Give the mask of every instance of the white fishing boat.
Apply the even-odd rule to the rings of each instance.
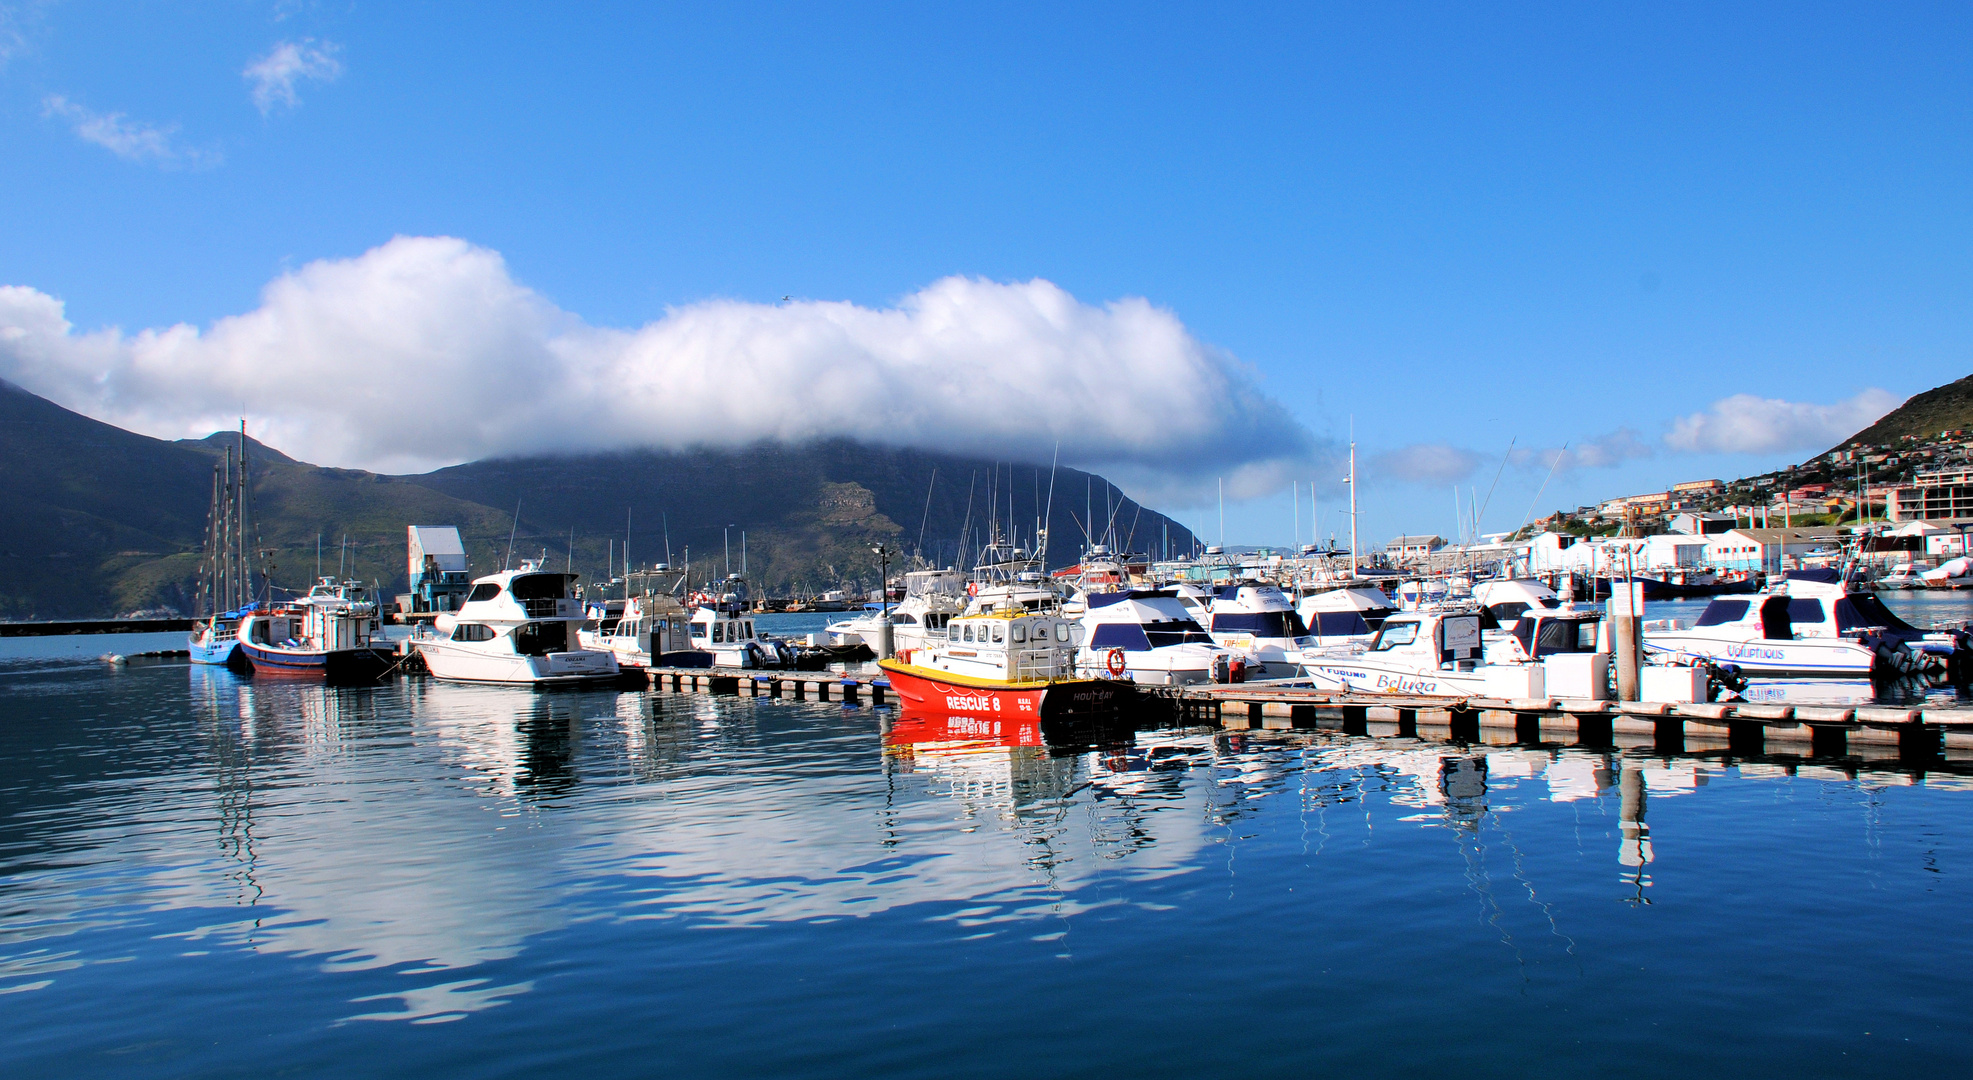
[[[578,632],[582,648],[608,652],[615,657],[620,669],[648,669],[654,667],[708,667],[714,661],[710,652],[693,647],[688,631],[690,613],[670,593],[656,593],[587,605],[586,622],[596,623],[593,629],[586,626]]]
[[[1481,696],[1504,699],[1532,699],[1547,696],[1547,661],[1559,654],[1595,654],[1600,613],[1593,609],[1537,609],[1524,614],[1510,631],[1490,643],[1483,639],[1481,610],[1470,604],[1403,612],[1387,617],[1369,645],[1318,651],[1301,657],[1304,673],[1318,688],[1411,696],[1440,697]]]
[[[907,572],[904,576],[905,596],[889,608],[894,650],[921,648],[944,636],[950,620],[965,610],[969,599],[964,574],[954,569]],[[874,650],[878,647],[883,617],[882,604],[862,611],[857,617],[830,624],[825,630],[830,644],[837,646],[863,645]]]
[[[1787,578],[1762,594],[1715,598],[1696,620],[1655,620],[1644,623],[1644,646],[1648,654],[1699,657],[1738,667],[1751,678],[1892,678],[1919,673],[1929,666],[1965,670],[1966,633],[1962,630],[1925,632],[1906,624],[1871,593],[1849,590],[1836,570],[1789,571]]]
[[[1179,685],[1228,679],[1237,653],[1218,644],[1171,591],[1147,590],[1089,594],[1078,626],[1082,649],[1077,655],[1078,670],[1092,677],[1122,678],[1145,685]]]
[[[747,582],[740,574],[729,574],[726,578],[694,593],[688,602],[691,612],[688,628],[690,648],[711,654],[713,666],[741,668],[791,668],[796,665],[793,650],[787,643],[757,632],[754,616],[749,609]]]
[[[434,677],[451,681],[541,686],[606,682],[619,676],[618,660],[608,651],[583,648],[578,636],[585,615],[571,588],[576,575],[541,571],[539,562],[523,562],[521,569],[478,578],[458,611],[437,617],[431,634],[410,641]]]

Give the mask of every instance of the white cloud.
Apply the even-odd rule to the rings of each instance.
[[[256,309],[209,326],[78,332],[65,320],[63,302],[29,287],[0,288],[0,376],[87,414],[160,437],[199,435],[228,426],[244,404],[254,432],[276,447],[318,463],[396,471],[427,468],[494,455],[636,447],[728,446],[840,436],[873,442],[1046,463],[1059,440],[1064,464],[1107,467],[1139,498],[1205,493],[1224,475],[1229,497],[1271,494],[1309,471],[1323,449],[1234,360],[1196,340],[1173,314],[1137,297],[1091,306],[1045,280],[1005,283],[957,277],[939,280],[886,309],[817,300],[775,305],[721,299],[689,304],[631,330],[592,326],[512,279],[500,254],[456,239],[399,237],[356,258],[313,262],[268,284]]]
[[[1447,484],[1463,480],[1472,475],[1484,459],[1478,452],[1441,443],[1413,443],[1393,451],[1372,455],[1366,464],[1373,474],[1408,482]]]
[[[222,158],[218,153],[185,146],[176,139],[177,125],[161,126],[130,120],[122,113],[98,113],[59,94],[50,94],[43,98],[43,116],[65,120],[79,138],[98,145],[127,160],[156,164],[167,167],[204,167],[218,164]]]
[[[241,74],[252,84],[251,96],[257,108],[266,116],[279,104],[292,108],[300,104],[295,85],[304,79],[330,83],[342,74],[343,66],[335,55],[340,47],[333,43],[304,38],[300,42],[281,41],[265,55],[248,66]]]
[[[1901,400],[1884,390],[1872,388],[1831,406],[1762,398],[1749,394],[1739,394],[1714,402],[1708,410],[1676,419],[1664,442],[1675,449],[1692,452],[1770,453],[1825,449],[1843,441],[1899,406]]]
[[[1517,449],[1509,456],[1512,463],[1518,466],[1566,474],[1582,468],[1614,468],[1628,461],[1653,456],[1653,447],[1631,428],[1621,428],[1614,432],[1584,441],[1570,443],[1562,447]]]

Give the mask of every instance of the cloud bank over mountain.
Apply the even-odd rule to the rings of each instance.
[[[834,437],[1038,462],[1049,461],[1059,443],[1063,463],[1105,469],[1140,496],[1198,503],[1223,476],[1230,497],[1266,494],[1330,455],[1236,360],[1194,338],[1176,316],[1138,297],[1092,306],[1045,280],[1005,283],[959,277],[942,279],[884,309],[823,300],[768,304],[716,299],[680,306],[642,327],[594,327],[515,280],[498,253],[451,237],[398,237],[355,258],[316,261],[269,283],[256,309],[200,327],[79,331],[66,320],[62,301],[27,286],[0,287],[0,376],[95,418],[163,438],[199,435],[232,425],[243,407],[254,434],[309,461],[384,471],[416,471],[490,456],[650,447],[723,446]]]

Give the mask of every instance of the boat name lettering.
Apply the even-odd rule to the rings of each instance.
[[[975,711],[999,711],[1000,705],[998,698],[987,694],[949,694],[946,698],[947,708],[952,710]]]
[[[1785,654],[1782,650],[1749,645],[1729,644],[1725,650],[1727,656],[1737,659],[1757,659],[1779,661],[1785,659]]]
[[[1436,690],[1436,681],[1380,674],[1376,679],[1376,688],[1380,690],[1390,690],[1402,693],[1430,694]]]

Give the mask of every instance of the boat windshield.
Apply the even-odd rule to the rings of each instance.
[[[1372,646],[1372,650],[1384,650],[1417,642],[1420,625],[1418,622],[1405,621],[1401,622],[1385,622]]]
[[[1749,600],[1716,599],[1711,601],[1696,623],[1697,626],[1712,626],[1741,621],[1746,615],[1751,605]]]

